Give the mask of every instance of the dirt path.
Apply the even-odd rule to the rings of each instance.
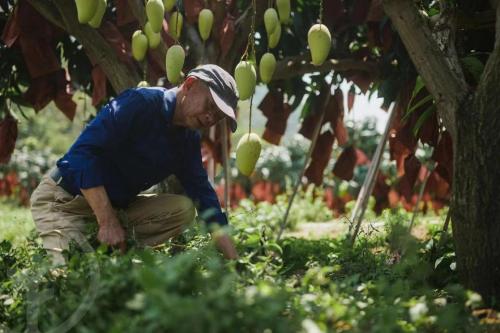
[[[285,232],[285,236],[311,239],[332,238],[343,236],[348,230],[348,224],[346,220],[342,219],[336,219],[326,222],[312,222],[302,223],[297,226],[296,230]],[[441,223],[438,219],[428,222],[419,224],[414,226],[412,230],[412,235],[419,239],[425,239],[429,237],[428,232],[428,223],[433,224]],[[362,231],[369,233],[372,232],[384,232],[384,222],[382,221],[363,222]]]

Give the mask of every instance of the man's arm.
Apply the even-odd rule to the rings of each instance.
[[[145,122],[144,117],[140,118],[136,115],[146,112],[142,108],[149,110],[143,97],[136,92],[129,90],[119,96],[101,109],[94,120],[87,125],[70,149],[58,162],[59,169],[64,177],[76,190],[80,190],[96,215],[99,226],[98,238],[100,242],[110,245],[124,244],[125,234],[117,218],[105,189],[101,164],[107,151],[124,142],[130,134],[130,130],[133,124],[139,121]]]
[[[208,224],[216,223],[221,226],[228,224],[226,215],[222,211],[216,194],[209,182],[207,173],[202,164],[200,141],[199,135],[194,135],[188,138],[190,142],[186,142],[187,158],[180,174],[177,175],[189,197],[196,203],[198,203],[198,213],[203,216]],[[221,230],[211,233],[216,246],[227,259],[237,259],[238,255],[230,236]]]
[[[117,217],[106,192],[105,188],[102,186],[92,188],[86,189],[81,189],[82,194],[83,194],[96,216],[99,227],[97,238],[101,243],[110,245],[112,246],[119,245],[123,253],[126,249],[125,244],[125,233]]]

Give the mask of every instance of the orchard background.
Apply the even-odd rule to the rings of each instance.
[[[96,284],[103,310],[118,309],[99,322],[91,310],[70,328],[74,330],[130,330],[152,320],[148,330],[169,329],[182,318],[199,315],[195,309],[208,304],[220,308],[228,324],[211,319],[217,310],[198,320],[214,331],[234,330],[251,331],[401,331],[463,331],[497,329],[500,294],[500,175],[498,94],[500,21],[497,1],[291,0],[291,19],[279,23],[280,34],[277,43],[270,41],[264,22],[264,11],[277,5],[271,0],[190,0],[176,1],[170,10],[164,12],[158,47],[149,49],[141,61],[132,54],[132,35],[148,23],[144,0],[107,0],[101,23],[95,28],[78,21],[75,0],[1,0],[0,89],[0,196],[2,200],[2,276],[0,328],[26,329],[32,285],[16,276],[30,273],[43,275],[42,289],[54,285],[63,299],[59,308],[44,308],[53,314],[40,320],[40,328],[56,327],[79,303],[61,292],[75,293],[86,284],[80,277],[100,266],[100,277],[137,270],[125,281],[132,287],[124,292],[125,282],[112,280],[108,286]],[[194,236],[197,226],[159,251],[133,252],[121,258],[101,251],[89,258],[76,253],[67,275],[52,277],[49,269],[39,272],[39,249],[27,208],[31,191],[101,107],[120,92],[141,83],[170,87],[165,54],[176,44],[185,51],[183,74],[202,63],[215,63],[232,73],[243,57],[258,67],[262,54],[273,53],[277,66],[268,84],[260,83],[255,96],[239,103],[239,130],[231,136],[225,123],[203,133],[203,157],[222,204],[227,207],[243,259],[236,266],[224,263],[211,251],[208,236]],[[375,182],[361,234],[354,244],[350,240],[353,207],[374,159],[378,143],[388,141]],[[346,121],[360,95],[382,97],[382,108],[393,113],[386,136],[377,131],[372,121]],[[235,166],[235,147],[250,126],[265,142],[254,172],[247,178]],[[327,60],[319,66],[312,64],[307,35],[310,27],[321,21],[332,34]],[[197,28],[200,10],[211,9],[214,18],[210,35],[204,41]],[[162,321],[155,313],[170,311],[189,299],[191,310]],[[292,118],[300,120],[298,134],[283,137]],[[297,183],[299,190],[285,227],[282,222]],[[259,312],[243,300],[249,292],[266,311]],[[218,288],[218,279],[231,279],[227,289],[216,293],[202,283]],[[180,271],[174,278],[162,274],[162,267],[178,267]],[[150,191],[176,190],[171,179]],[[183,22],[172,24],[173,12],[183,14]],[[423,211],[411,233],[412,216]],[[114,305],[105,302],[120,291],[121,295]],[[168,301],[155,288],[167,288]],[[104,267],[107,260],[118,260],[115,267]],[[191,281],[180,290],[177,281]],[[264,122],[258,122],[257,109],[263,114]],[[202,295],[200,299],[187,297],[195,293]],[[180,268],[193,260],[191,268]],[[129,320],[129,312],[140,314]],[[135,268],[134,260],[144,263]]]

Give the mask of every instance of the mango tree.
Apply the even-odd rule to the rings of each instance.
[[[500,235],[500,196],[495,190],[500,184],[497,128],[500,124],[495,114],[498,103],[495,82],[498,77],[498,44],[494,25],[498,14],[496,2],[464,0],[450,1],[372,0],[297,0],[293,1],[243,0],[185,0],[181,1],[103,0],[18,0],[0,0],[2,37],[0,73],[0,102],[5,113],[12,113],[16,104],[33,106],[38,112],[52,100],[71,120],[77,110],[72,98],[72,89],[78,89],[92,95],[92,103],[98,106],[125,89],[141,84],[172,86],[183,74],[200,63],[216,63],[233,73],[241,59],[275,69],[264,71],[259,80],[268,83],[269,92],[259,107],[268,119],[262,138],[277,145],[285,131],[288,117],[299,105],[303,120],[300,133],[311,139],[318,121],[323,128],[312,153],[312,160],[305,173],[309,182],[320,185],[335,142],[344,149],[332,171],[338,178],[351,179],[354,166],[361,163],[359,154],[343,123],[344,114],[352,108],[357,93],[376,93],[384,98],[384,108],[395,100],[397,115],[389,141],[391,156],[396,162],[400,178],[396,188],[402,201],[411,204],[413,188],[423,167],[415,156],[418,141],[433,146],[437,166],[431,175],[434,203],[446,202],[453,183],[453,226],[458,262],[458,269],[465,284],[486,296],[500,298]],[[323,63],[324,54],[311,55],[308,45],[308,31],[316,24],[327,27],[331,44]],[[16,123],[8,115],[0,124],[0,161],[6,162],[14,147]],[[388,205],[390,189],[381,177],[374,192],[379,210]],[[77,12],[83,2],[96,2],[92,13]],[[217,136],[214,156],[220,160],[221,139]],[[176,50],[177,56],[167,62],[167,51]],[[340,87],[341,82],[351,84],[347,94]],[[276,8],[279,21],[276,25],[276,12],[268,8]],[[157,16],[158,8],[162,8],[164,14]]]

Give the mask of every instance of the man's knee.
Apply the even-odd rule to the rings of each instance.
[[[179,204],[180,216],[180,217],[184,224],[186,224],[190,223],[194,220],[195,216],[195,207],[192,200],[189,198],[184,196],[180,196],[178,206]]]

